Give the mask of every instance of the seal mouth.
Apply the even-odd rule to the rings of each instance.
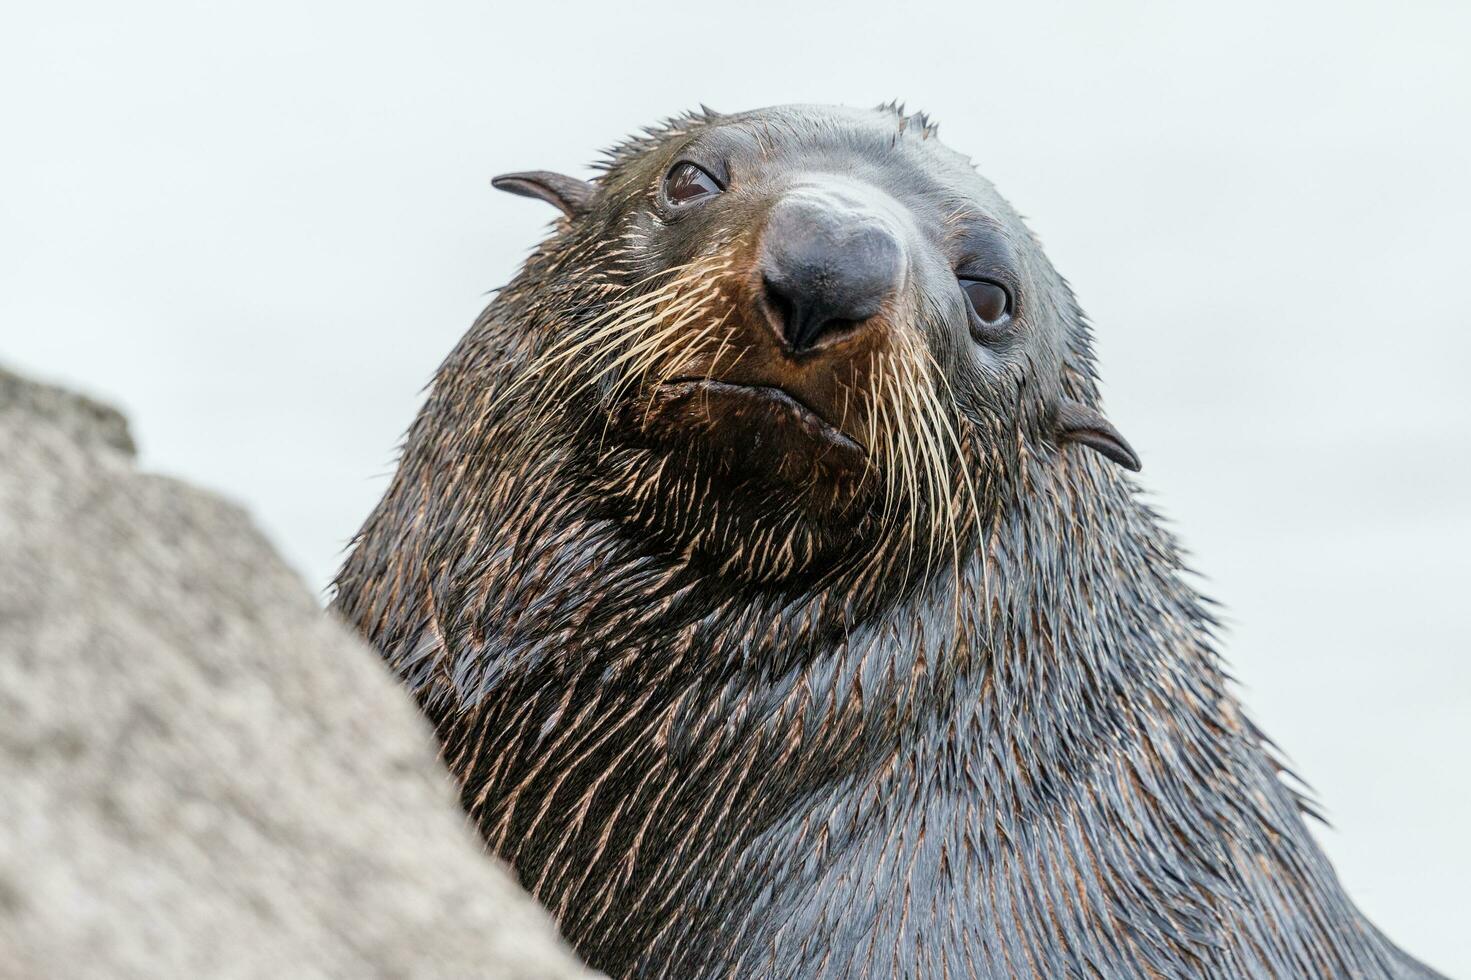
[[[659,386],[660,396],[671,401],[689,402],[700,407],[708,421],[717,421],[711,411],[718,407],[724,415],[749,415],[787,427],[791,427],[818,443],[844,453],[864,454],[863,446],[798,397],[785,389],[769,385],[738,383],[706,377],[675,378]]]

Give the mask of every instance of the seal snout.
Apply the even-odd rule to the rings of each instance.
[[[762,237],[758,263],[763,285],[762,303],[767,319],[776,332],[785,354],[804,355],[860,333],[874,322],[887,300],[900,289],[904,267],[903,243],[882,214],[851,195],[806,188],[783,197],[772,206]]]

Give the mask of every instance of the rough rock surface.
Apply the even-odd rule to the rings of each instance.
[[[0,370],[0,977],[472,976],[546,978],[588,976],[563,947],[547,917],[484,852],[463,819],[418,712],[368,649],[327,617],[240,510],[198,489],[135,469],[126,423],[115,410]]]

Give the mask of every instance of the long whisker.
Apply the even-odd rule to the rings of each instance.
[[[534,440],[541,427],[564,402],[568,387],[575,384],[574,391],[586,389],[633,359],[647,353],[653,340],[645,335],[651,322],[687,312],[708,299],[713,286],[707,283],[690,294],[689,282],[703,272],[707,262],[695,262],[670,270],[684,274],[651,293],[639,295],[615,306],[599,316],[592,332],[565,343],[552,345],[523,375],[520,381],[539,380],[539,408],[529,420],[522,420],[521,440]],[[581,362],[578,355],[601,347],[624,335],[638,337],[631,346],[591,375],[577,375]],[[515,392],[513,388],[501,394],[501,401]]]
[[[934,438],[924,396],[930,387],[929,380],[919,368],[917,359],[911,356],[905,358],[905,395],[907,410],[915,436],[915,448],[924,490],[924,501],[928,509],[924,517],[925,531],[925,568],[932,567],[936,550],[941,541],[941,522],[947,515],[945,485],[944,461],[935,451]]]
[[[658,387],[671,379],[688,363],[696,358],[702,353],[705,341],[711,332],[723,326],[730,316],[730,309],[717,320],[712,321],[690,341],[690,348],[679,357],[671,358],[671,364],[660,372],[653,383],[649,388],[643,420],[646,425],[654,405]],[[721,341],[722,348],[725,340]]]
[[[926,372],[927,378],[921,392],[927,403],[924,413],[933,429],[932,438],[933,460],[944,482],[945,497],[944,506],[945,527],[951,548],[953,589],[952,600],[953,611],[958,629],[961,613],[961,597],[960,578],[961,570],[959,518],[956,511],[955,496],[958,490],[950,476],[950,468],[943,440],[943,433],[948,432],[953,436],[948,414],[941,405],[933,384],[931,372]],[[960,479],[965,487],[970,487],[965,457],[957,451],[957,461]]]
[[[936,408],[936,417],[943,425],[943,431],[954,450],[957,466],[968,503],[972,529],[977,538],[978,547],[984,548],[985,536],[979,500],[971,473],[970,460],[948,413]],[[954,392],[945,374],[928,350],[924,350],[925,355],[932,367],[931,377],[938,377],[951,397],[951,403],[955,402]],[[956,554],[955,581],[956,595],[955,599],[957,627],[962,614],[960,608],[960,580],[959,543],[957,534],[955,545]],[[985,586],[988,564],[984,555],[980,555],[980,568],[982,579],[982,596],[988,595]],[[983,613],[989,623],[990,613],[988,600]]]
[[[917,532],[917,491],[914,462],[905,411],[901,411],[901,399],[896,393],[896,363],[892,356],[886,356],[886,369],[883,374],[886,406],[893,409],[892,416],[885,410],[889,438],[890,458],[897,466],[894,494],[897,499],[903,494],[903,503],[907,503],[908,514],[899,512],[904,520],[903,534],[906,540],[904,573],[901,579],[901,591],[908,584],[915,555],[915,536]]]
[[[982,526],[981,510],[974,482],[971,477],[970,461],[947,411],[939,411],[936,416],[943,424],[944,432],[955,453],[957,463],[969,503],[975,529],[979,532]],[[924,354],[933,368],[932,376],[938,377],[944,386],[952,404],[958,400],[944,372],[928,350],[924,350]]]
[[[632,315],[660,302],[678,289],[679,282],[671,282],[650,293],[640,293],[612,306],[588,321],[580,338],[559,339],[533,360],[507,388],[503,389],[488,410],[494,411],[519,390],[534,383],[550,381],[546,374],[547,369],[567,362],[578,353],[619,333]],[[645,278],[639,282],[644,283],[661,276],[678,274],[691,268],[692,264],[672,268]],[[636,284],[628,289],[638,288]]]

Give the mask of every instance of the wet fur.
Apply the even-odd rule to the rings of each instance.
[[[671,290],[682,311],[637,319],[554,367],[549,360],[661,283],[613,205],[585,220],[563,221],[440,368],[388,493],[366,523],[337,582],[336,609],[378,648],[434,720],[469,813],[590,964],[614,976],[935,977],[1430,976],[1358,914],[1302,822],[1303,805],[1260,733],[1243,715],[1217,657],[1210,607],[1190,582],[1176,544],[1127,474],[1083,446],[1059,447],[1046,428],[1057,393],[1097,405],[1087,327],[1062,283],[1035,251],[1062,336],[1053,380],[1016,377],[993,416],[931,415],[881,385],[868,394],[893,417],[868,422],[875,472],[852,475],[855,524],[834,540],[751,504],[718,461],[697,462],[664,485],[653,451],[606,437],[608,405],[646,406],[649,379],[675,376],[681,352],[655,342],[608,369],[662,327],[686,338],[720,308]],[[613,151],[604,188],[629,180],[642,159],[719,116],[682,118]],[[931,139],[929,123],[886,108],[897,140]]]

